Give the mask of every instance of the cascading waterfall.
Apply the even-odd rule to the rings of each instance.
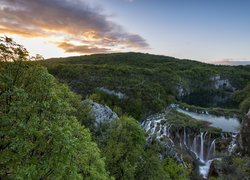
[[[179,142],[180,147],[184,147],[193,154],[194,154],[194,159],[197,161],[199,172],[203,177],[203,178],[207,178],[208,172],[211,164],[215,157],[214,153],[215,153],[216,146],[215,141],[216,143],[216,139],[211,138],[211,136],[208,136],[208,132],[201,132],[197,134],[189,134],[186,129],[184,127],[182,141]],[[165,146],[173,152],[174,151],[175,143],[173,140],[174,137],[171,137],[171,133],[170,132],[171,125],[166,123],[162,125],[161,121],[165,119],[155,119],[153,120],[148,120],[144,121],[142,125],[148,134],[148,140],[149,140],[155,135],[156,135],[156,139],[160,141],[161,138],[168,138],[168,142]],[[181,156],[182,155],[178,155],[176,152],[172,154],[177,160],[181,162],[182,161]]]
[[[231,155],[237,145],[237,137],[239,133],[238,132],[236,133],[231,133],[232,140],[231,141],[228,147],[228,155]]]
[[[204,132],[201,132],[200,139],[201,144],[200,145],[200,154],[199,158],[203,161],[204,161],[203,154],[204,140],[203,138]]]
[[[148,135],[147,140],[150,141],[152,140],[152,137],[156,136],[157,141],[161,141],[161,139],[167,139],[167,141],[165,141],[163,145],[164,145],[169,154],[173,156],[178,162],[186,167],[181,155],[177,153],[176,149],[175,148],[175,144],[173,140],[171,139],[170,130],[170,129],[172,125],[167,123],[165,117],[166,110],[164,113],[160,113],[153,116],[148,117],[141,125],[146,131]]]
[[[198,157],[197,152],[196,154],[197,150],[197,138],[195,135],[193,142],[191,151],[194,152],[197,157]]]
[[[195,156],[195,158],[198,162],[199,173],[204,177],[202,178],[207,178],[208,172],[211,164],[214,159],[215,147],[215,143],[216,139],[206,138],[208,132],[202,132],[199,134],[194,136],[193,141],[193,142],[188,141],[187,138],[187,133],[185,127],[184,129],[184,136],[183,143],[187,149],[187,150],[192,152]]]
[[[185,166],[185,164],[182,158],[182,154],[179,154],[179,152],[183,152],[183,147],[186,153],[193,158],[200,175],[205,179],[207,178],[211,164],[215,159],[220,159],[219,157],[227,155],[231,155],[237,145],[237,137],[238,133],[236,130],[236,125],[232,131],[226,131],[231,130],[228,126],[226,129],[220,128],[224,131],[220,134],[212,134],[206,131],[200,131],[197,129],[193,129],[187,126],[182,128],[175,124],[171,125],[168,121],[167,116],[171,109],[176,109],[176,111],[189,115],[190,113],[185,110],[180,110],[177,105],[173,105],[169,107],[171,108],[166,108],[164,112],[156,114],[147,118],[141,125],[146,131],[148,135],[147,141],[151,141],[153,137],[156,137],[156,140],[162,143],[166,148],[166,153],[173,156],[179,163]],[[221,149],[216,149],[220,147],[215,145],[220,144],[221,140],[225,142],[225,140],[230,142],[227,149],[226,149],[221,152]],[[215,116],[208,115],[208,113],[204,113],[201,118],[208,116],[209,120],[208,122],[215,121],[220,121],[225,119],[219,117],[217,120]],[[193,119],[197,114],[192,113]],[[207,119],[201,119],[205,121]],[[235,121],[233,124],[235,125]]]
[[[216,139],[214,139],[211,144],[210,147],[209,149],[208,147],[207,159],[211,158],[214,154],[215,152],[215,143]]]

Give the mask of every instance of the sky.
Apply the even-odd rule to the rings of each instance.
[[[0,0],[0,36],[6,35],[13,38],[17,42],[23,45],[29,50],[31,54],[40,54],[47,58],[100,53],[127,52],[131,51],[163,55],[171,56],[183,59],[191,59],[211,63],[229,64],[236,61],[245,63],[250,60],[250,0]]]

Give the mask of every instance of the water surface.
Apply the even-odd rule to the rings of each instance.
[[[176,109],[177,111],[190,116],[195,119],[200,120],[206,121],[211,123],[211,126],[222,129],[225,132],[235,132],[233,133],[239,132],[240,128],[240,123],[238,118],[227,118],[223,116],[217,116],[205,113],[203,114],[198,113],[185,110],[182,109],[178,107]]]

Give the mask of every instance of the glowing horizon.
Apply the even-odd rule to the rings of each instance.
[[[47,58],[94,54],[99,53],[128,52],[132,51],[155,54],[171,56],[179,58],[192,59],[210,63],[216,62],[245,61],[250,61],[250,22],[246,20],[250,19],[250,11],[246,11],[249,3],[242,0],[236,2],[223,0],[219,3],[214,0],[206,3],[195,0],[190,0],[189,3],[179,0],[174,2],[166,0],[153,1],[147,0],[143,1],[137,0],[95,0],[91,1],[85,0],[75,0],[71,1],[63,0],[38,0],[34,1],[30,0],[1,0],[0,11],[0,32],[1,36],[5,35],[12,38],[17,42],[25,46],[32,55],[36,54],[40,54]],[[235,13],[231,13],[233,9]]]

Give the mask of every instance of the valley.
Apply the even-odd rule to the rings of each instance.
[[[0,180],[250,180],[250,20],[250,0],[162,0],[158,1],[146,0],[0,0]]]
[[[242,113],[238,107],[240,102],[237,98],[239,91],[244,89],[249,82],[250,76],[250,66],[219,66],[206,64],[188,60],[180,60],[170,57],[152,55],[136,53],[117,53],[119,54],[99,55],[93,55],[89,56],[51,59],[41,62],[54,75],[62,82],[67,83],[72,90],[82,95],[82,98],[90,99],[98,103],[108,105],[119,117],[123,114],[127,114],[137,119],[148,135],[147,139],[149,143],[156,141],[162,145],[164,150],[160,153],[162,157],[172,156],[178,163],[187,168],[186,162],[192,166],[192,176],[199,179],[204,177],[206,180],[211,172],[211,166],[215,161],[223,162],[221,159],[236,156],[240,153],[240,133],[242,117]]]

